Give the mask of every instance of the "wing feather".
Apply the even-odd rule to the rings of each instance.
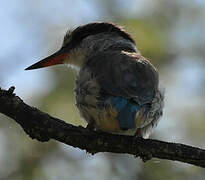
[[[157,89],[158,85],[158,73],[154,67],[149,61],[139,54],[122,51],[104,51],[106,52],[97,53],[88,60],[89,67],[100,85],[105,92],[110,95],[122,97],[133,100],[139,104],[145,104],[151,102]]]

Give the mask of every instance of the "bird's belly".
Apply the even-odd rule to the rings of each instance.
[[[138,115],[140,114],[136,114],[136,127],[130,129],[126,129],[126,130],[120,128],[118,117],[118,113],[116,109],[113,107],[101,108],[93,107],[86,105],[82,105],[82,104],[77,106],[79,110],[80,115],[88,122],[86,123],[94,123],[94,127],[98,130],[118,134],[130,135],[134,135],[138,128],[141,128],[141,124],[143,123],[143,119]]]
[[[116,132],[120,131],[119,120],[118,122],[117,116],[118,114],[116,110],[112,108],[105,108],[102,110],[101,111],[96,118],[95,122],[96,124],[96,128],[104,131],[115,132]]]
[[[117,117],[117,112],[108,110],[104,108],[99,108],[95,106],[91,106],[87,104],[81,104],[77,103],[77,106],[80,114],[87,122],[88,123],[94,123],[94,126],[98,129],[105,131],[110,131],[112,132],[120,130],[119,123]]]

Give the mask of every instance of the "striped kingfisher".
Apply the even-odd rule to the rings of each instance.
[[[87,122],[89,127],[94,129],[112,133],[127,135],[135,135],[147,138],[151,134],[152,130],[158,123],[163,111],[164,97],[164,93],[159,87],[159,82],[158,73],[155,67],[144,57],[140,53],[136,46],[135,42],[131,36],[122,28],[112,23],[102,22],[97,22],[80,26],[66,34],[61,49],[48,57],[26,68],[26,70],[35,69],[60,64],[67,64],[76,69],[77,73],[75,92],[76,104],[80,114]]]

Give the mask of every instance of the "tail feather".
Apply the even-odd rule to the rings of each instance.
[[[136,128],[136,116],[138,109],[139,111],[139,106],[135,105],[132,104],[128,102],[126,107],[120,112],[119,112],[118,116],[119,124],[120,128],[125,130],[129,129],[133,129]]]
[[[119,122],[119,125],[120,129],[125,130],[131,129],[135,129],[136,127],[136,115],[140,108],[137,104],[131,102],[127,99],[122,97],[109,97],[109,100],[107,101],[106,102],[110,104],[116,109],[118,113],[117,118]]]

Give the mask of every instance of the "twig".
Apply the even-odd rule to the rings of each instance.
[[[53,139],[71,146],[79,148],[93,154],[100,152],[124,153],[131,154],[137,157],[141,157],[143,161],[151,160],[151,158],[155,158],[180,161],[183,162],[202,167],[205,167],[205,150],[199,148],[181,144],[175,143],[165,142],[157,140],[138,138],[134,138],[131,136],[127,136],[117,135],[89,130],[88,128],[84,128],[80,126],[77,127],[67,123],[59,119],[52,117],[48,114],[41,111],[24,103],[20,98],[13,93],[15,87],[12,87],[8,90],[4,90],[0,89],[0,113],[4,114],[15,120],[24,130],[31,138],[43,142]]]

